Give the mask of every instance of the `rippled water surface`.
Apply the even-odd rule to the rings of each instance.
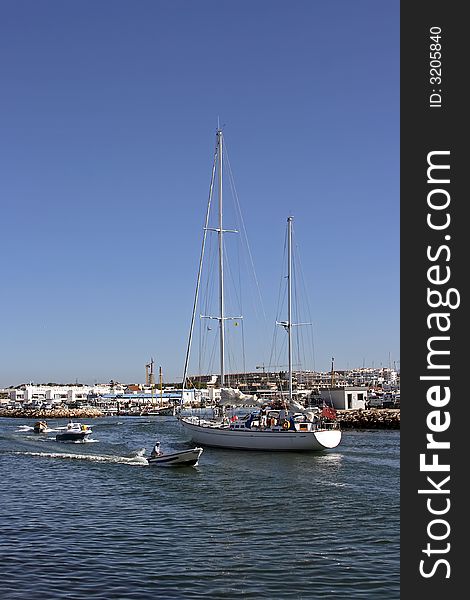
[[[246,452],[205,448],[197,467],[170,469],[149,467],[143,456],[158,438],[165,451],[192,447],[178,422],[172,417],[115,417],[85,421],[93,427],[92,439],[85,443],[57,443],[54,431],[35,435],[30,428],[34,421],[0,418],[0,470],[2,477],[0,523],[1,598],[8,599],[151,599],[232,598],[261,599],[399,599],[399,431],[345,431],[340,447],[326,454]],[[50,421],[51,428],[65,425],[65,421]]]

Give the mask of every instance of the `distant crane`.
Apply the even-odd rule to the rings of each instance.
[[[150,386],[154,385],[155,382],[154,377],[154,368],[153,370],[154,364],[154,360],[155,359],[151,358],[151,361],[145,365],[146,371],[146,386]]]

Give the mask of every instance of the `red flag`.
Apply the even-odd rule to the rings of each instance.
[[[322,410],[321,415],[323,417],[330,419],[336,419],[336,410],[333,408],[325,405]]]

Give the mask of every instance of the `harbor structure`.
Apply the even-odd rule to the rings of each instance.
[[[111,409],[118,402],[139,408],[146,405],[163,406],[174,404],[189,406],[214,404],[218,399],[220,387],[217,374],[192,377],[183,393],[180,385],[171,382],[161,387],[154,384],[124,384],[112,380],[108,383],[98,383],[93,385],[79,384],[36,384],[30,383],[2,389],[0,396],[0,404],[5,407],[18,408],[53,408],[57,406],[81,406],[88,405]],[[331,372],[300,370],[292,372],[293,392],[304,403],[321,403],[324,399],[339,410],[351,410],[371,406],[381,406],[383,397],[392,395],[394,400],[399,397],[400,381],[399,373],[393,369],[379,368],[364,368],[349,370],[335,370],[334,386],[331,386]],[[255,371],[244,373],[225,373],[227,385],[238,388],[244,393],[254,394],[268,399],[277,395],[280,391],[288,393],[288,381],[287,372],[270,370],[264,366]]]
[[[343,386],[341,387],[319,389],[319,395],[321,400],[338,410],[351,410],[366,409],[368,396],[367,395],[368,388],[360,386]]]

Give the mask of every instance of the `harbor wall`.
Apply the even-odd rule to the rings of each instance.
[[[337,418],[340,423],[341,429],[400,429],[400,409],[359,409],[357,410],[337,410]]]
[[[342,430],[351,429],[400,429],[400,409],[359,409],[355,410],[337,410],[337,417]],[[65,408],[50,410],[0,409],[0,417],[32,419],[42,419],[40,420],[68,418],[66,419],[97,418],[105,416],[99,409],[92,408],[74,409],[66,409]]]
[[[57,409],[48,410],[42,409],[0,409],[0,417],[17,418],[26,418],[42,420],[53,419],[61,419],[65,418],[69,419],[82,418],[93,418],[105,416],[99,409],[91,408],[75,409],[59,408]]]

